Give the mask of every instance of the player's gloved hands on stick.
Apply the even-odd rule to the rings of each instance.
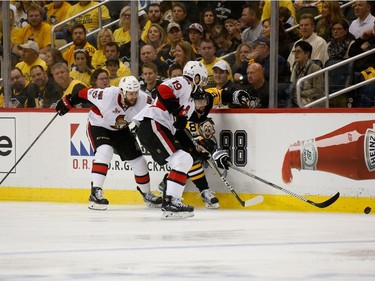
[[[71,103],[71,96],[70,94],[63,97],[58,101],[55,109],[57,113],[61,116],[65,115],[73,107]]]
[[[229,155],[228,155],[227,151],[218,149],[212,154],[212,158],[217,166],[222,169],[224,169],[228,170],[231,164],[230,161]]]
[[[175,118],[175,120],[173,124],[173,126],[177,129],[183,130],[186,127],[188,119],[186,111],[183,106],[181,106],[172,113]]]

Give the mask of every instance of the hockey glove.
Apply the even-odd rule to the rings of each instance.
[[[233,103],[236,104],[243,105],[249,107],[250,107],[249,105],[250,101],[250,97],[249,93],[244,90],[237,90],[233,92]]]
[[[61,116],[65,115],[73,107],[71,103],[71,96],[70,94],[65,96],[58,101],[55,109],[57,113]]]
[[[177,129],[183,130],[186,127],[188,119],[187,114],[187,110],[182,106],[181,106],[173,112],[174,120],[173,126]]]
[[[217,166],[222,169],[224,169],[228,170],[230,165],[231,165],[228,153],[224,150],[217,149],[212,155],[212,158]]]

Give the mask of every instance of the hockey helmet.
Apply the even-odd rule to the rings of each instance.
[[[120,88],[125,92],[123,93],[130,92],[138,92],[140,89],[140,84],[138,80],[133,76],[128,76],[121,78],[118,87]]]
[[[195,86],[204,86],[207,84],[208,76],[208,72],[204,65],[200,62],[196,61],[188,61],[183,69],[183,75],[186,77],[190,78]]]

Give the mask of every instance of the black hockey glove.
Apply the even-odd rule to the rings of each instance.
[[[244,90],[237,90],[233,92],[233,103],[245,106],[250,107],[250,96],[248,92]]]
[[[183,106],[181,106],[173,112],[174,120],[173,126],[177,129],[183,130],[186,127],[188,119],[186,110],[185,110]]]
[[[212,158],[217,166],[222,169],[224,169],[228,170],[230,165],[231,165],[228,153],[224,150],[217,149],[212,155]]]
[[[71,101],[72,96],[70,94],[63,97],[58,101],[55,109],[57,113],[61,116],[65,115],[71,108],[73,108]]]

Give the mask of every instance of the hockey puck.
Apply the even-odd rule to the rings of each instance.
[[[366,207],[364,210],[365,215],[366,214],[369,214],[371,211],[371,207]]]

